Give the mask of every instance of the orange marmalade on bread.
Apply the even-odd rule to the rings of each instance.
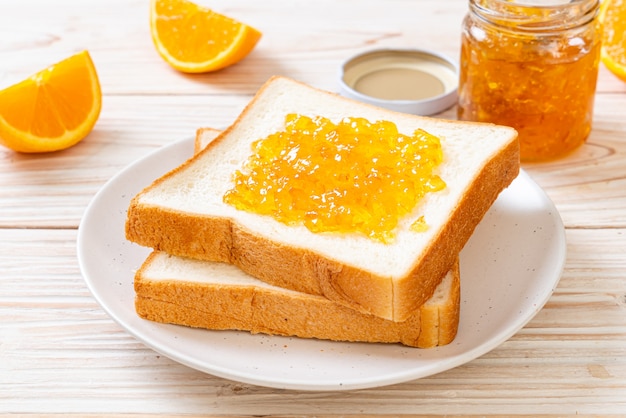
[[[409,135],[401,134],[394,123],[387,121],[371,122],[363,118],[349,117],[335,123],[324,117],[311,117],[290,113],[285,120],[285,128],[253,143],[253,151],[241,170],[237,170],[233,175],[234,187],[225,193],[224,201],[241,210],[271,216],[286,224],[302,224],[314,232],[356,232],[385,243],[391,242],[400,219],[412,212],[425,194],[445,189],[445,183],[436,173],[436,169],[444,158],[439,138],[419,129]],[[424,218],[420,215],[410,229],[419,232],[427,229]]]

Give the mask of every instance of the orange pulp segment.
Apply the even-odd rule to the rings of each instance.
[[[101,90],[96,70],[88,52],[82,51],[29,77],[18,83],[0,91],[0,143],[16,151],[30,153],[55,151],[67,148],[82,140],[93,128],[99,116],[101,108]]]
[[[248,55],[256,45],[261,36],[259,31],[247,25],[186,0],[151,0],[150,18],[152,39],[157,50],[164,60],[179,71],[191,73],[200,73],[218,70],[236,63]]]
[[[626,82],[626,0],[604,0],[601,5],[599,19],[603,27],[603,38],[601,59],[605,66],[615,75],[622,80]]]

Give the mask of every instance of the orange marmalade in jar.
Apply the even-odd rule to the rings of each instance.
[[[494,123],[514,127],[519,135],[522,161],[537,161],[553,159],[567,154],[583,144],[590,133],[601,43],[601,30],[596,18],[599,6],[599,0],[470,0],[468,13],[463,24],[461,49],[458,114],[459,119]]]

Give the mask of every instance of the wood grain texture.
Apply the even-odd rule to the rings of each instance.
[[[104,183],[131,162],[167,144],[193,135],[199,126],[225,127],[231,123],[260,85],[273,74],[285,75],[336,92],[338,68],[347,57],[377,47],[413,47],[434,49],[454,57],[458,56],[460,24],[467,7],[466,0],[292,0],[288,1],[204,0],[199,2],[257,27],[265,34],[254,52],[238,65],[213,74],[189,76],[173,71],[155,52],[148,33],[148,0],[20,0],[0,0],[0,89],[79,50],[88,48],[98,69],[104,95],[102,114],[94,130],[82,143],[66,151],[45,155],[22,155],[0,148],[0,416],[81,416],[274,416],[313,415],[324,417],[358,414],[365,416],[396,416],[402,414],[461,416],[575,416],[626,415],[626,97],[626,85],[601,67],[593,130],[586,144],[568,157],[549,163],[523,165],[525,170],[543,187],[557,206],[566,226],[567,258],[562,278],[549,302],[523,329],[496,349],[467,364],[427,378],[380,388],[342,392],[306,392],[270,389],[221,379],[190,369],[152,351],[121,328],[98,306],[81,276],[76,255],[77,228],[87,205]],[[448,109],[439,116],[455,119],[455,109]]]
[[[565,272],[554,294],[545,307],[525,328],[495,350],[467,364],[431,377],[383,388],[345,392],[312,393],[269,389],[233,382],[203,374],[174,362],[145,347],[108,318],[89,294],[80,275],[75,257],[75,230],[0,229],[0,261],[6,270],[0,279],[0,308],[2,339],[0,347],[0,410],[27,413],[95,412],[138,413],[149,411],[162,414],[189,413],[234,414],[341,414],[350,412],[375,413],[443,413],[506,414],[513,410],[524,413],[585,414],[620,412],[626,409],[626,284],[623,278],[625,263],[620,251],[626,244],[626,229],[601,230],[577,229],[568,231],[569,253]],[[605,263],[598,263],[595,254],[606,254]]]

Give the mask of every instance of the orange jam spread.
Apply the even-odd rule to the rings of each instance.
[[[285,120],[285,128],[253,143],[253,152],[240,170],[233,174],[234,187],[226,192],[223,200],[238,209],[271,216],[286,224],[302,224],[314,232],[356,232],[388,244],[395,236],[394,231],[400,219],[411,212],[425,195],[445,188],[445,183],[436,173],[436,167],[444,160],[439,138],[419,129],[410,135],[399,133],[395,124],[387,121],[370,122],[362,118],[346,118],[337,123],[322,117],[310,117],[290,113]],[[422,216],[411,230],[425,231],[425,222]]]

